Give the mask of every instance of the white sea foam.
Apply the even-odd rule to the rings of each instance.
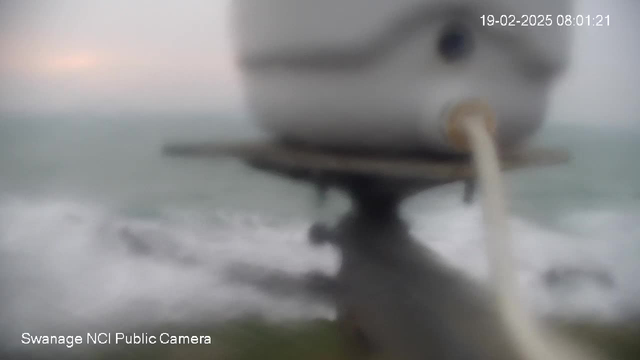
[[[232,264],[243,263],[299,274],[309,270],[335,271],[338,258],[331,248],[315,249],[307,245],[306,232],[309,224],[303,221],[276,221],[265,216],[230,213],[187,212],[175,209],[147,219],[126,218],[101,205],[51,199],[33,200],[4,199],[0,204],[0,323],[4,324],[0,332],[4,341],[26,330],[33,333],[66,329],[88,329],[92,326],[121,327],[181,321],[221,320],[249,312],[259,312],[274,318],[332,316],[332,310],[327,306],[291,298],[275,298],[248,286],[230,281],[223,276],[224,269]],[[543,314],[598,317],[604,319],[617,319],[639,309],[640,286],[634,278],[640,271],[638,235],[640,231],[639,215],[585,211],[569,214],[561,221],[574,232],[553,231],[520,218],[512,219],[522,289],[532,307]],[[459,268],[483,282],[487,275],[480,208],[475,205],[466,207],[457,200],[443,195],[438,201],[438,211],[410,211],[409,218],[416,236]],[[549,280],[549,271],[557,270],[555,282]]]
[[[320,250],[308,248],[304,237],[307,224],[268,224],[259,217],[222,215],[212,224],[204,222],[196,226],[176,220],[140,220],[120,218],[101,207],[61,201],[28,202],[11,200],[0,205],[0,298],[0,321],[7,336],[14,336],[22,332],[52,331],[62,329],[86,329],[92,326],[121,327],[168,322],[223,319],[248,312],[260,312],[272,317],[331,316],[332,311],[325,306],[272,298],[254,289],[226,281],[222,275],[223,269],[234,262],[245,262],[293,272],[301,272],[308,269],[332,269],[336,260],[330,249]]]

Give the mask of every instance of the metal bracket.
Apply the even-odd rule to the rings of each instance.
[[[473,202],[475,195],[477,187],[477,182],[475,178],[470,178],[465,180],[464,179],[464,183],[463,202],[468,205],[469,205]]]

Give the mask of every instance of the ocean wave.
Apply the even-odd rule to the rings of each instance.
[[[520,289],[530,306],[541,314],[555,317],[588,318],[606,321],[624,320],[631,313],[640,313],[639,286],[635,278],[640,268],[636,254],[640,253],[640,244],[633,232],[620,232],[620,221],[630,225],[628,213],[611,212],[596,232],[591,217],[596,215],[589,211],[580,211],[567,214],[557,221],[565,225],[562,230],[545,227],[524,219],[515,217],[511,219],[511,228],[514,238],[513,251],[518,268]],[[489,275],[484,242],[484,235],[481,209],[477,205],[466,207],[458,205],[441,208],[437,211],[411,216],[414,232],[419,237],[429,236],[425,241],[433,249],[455,266],[480,281],[489,281]],[[640,222],[636,221],[635,234],[640,230]]]
[[[141,324],[221,320],[249,312],[258,312],[274,318],[331,317],[334,313],[328,305],[297,298],[279,298],[224,276],[225,270],[236,264],[250,264],[254,267],[297,275],[313,271],[331,273],[336,270],[338,259],[333,249],[308,247],[306,236],[309,223],[301,220],[274,219],[258,214],[180,209],[163,209],[152,217],[136,218],[99,204],[56,199],[13,199],[0,200],[0,321],[4,337],[27,331],[34,333],[65,329],[87,329],[93,326],[135,326]],[[634,279],[640,268],[636,259],[640,251],[638,214],[585,212],[569,213],[562,220],[572,231],[556,232],[520,218],[513,218],[514,246],[522,289],[531,306],[539,312],[556,316],[597,316],[603,319],[618,319],[639,308],[640,287]],[[483,243],[482,215],[479,206],[463,206],[457,198],[442,196],[434,211],[411,211],[407,214],[415,236],[455,266],[480,281],[487,281],[488,273]]]
[[[305,244],[306,224],[269,223],[254,215],[210,214],[202,217],[217,221],[204,221],[193,227],[193,220],[185,221],[184,215],[166,219],[138,219],[124,218],[100,206],[61,200],[27,201],[14,199],[0,204],[0,292],[0,318],[4,331],[23,332],[54,331],[114,326],[120,328],[157,323],[219,320],[249,312],[260,312],[269,317],[284,318],[307,316],[332,316],[332,310],[322,304],[310,304],[273,298],[253,288],[231,283],[222,276],[223,269],[233,263],[249,261],[253,264],[299,273],[311,268],[330,269],[335,267],[336,258],[330,249],[312,249]]]

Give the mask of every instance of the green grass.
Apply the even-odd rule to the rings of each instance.
[[[637,324],[631,325],[614,325],[574,324],[566,324],[558,326],[579,341],[583,341],[584,343],[601,350],[612,359],[627,360],[640,360],[640,328]]]
[[[192,360],[214,359],[219,360],[279,360],[284,359],[307,360],[346,360],[365,359],[339,329],[335,322],[322,320],[298,322],[283,324],[270,323],[258,318],[248,318],[208,329],[195,329],[191,331],[174,331],[173,333],[183,335],[191,334],[200,335],[209,334],[215,339],[213,345],[174,345],[125,346],[96,356],[92,359],[107,360],[144,360],[148,359],[167,360],[187,359]],[[563,324],[560,328],[575,338],[603,350],[612,360],[640,360],[640,327],[622,326],[606,326]]]

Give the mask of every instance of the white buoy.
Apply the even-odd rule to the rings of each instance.
[[[560,26],[558,16],[572,13],[568,0],[321,0],[234,0],[233,7],[236,50],[249,104],[259,125],[278,138],[312,145],[348,149],[390,151],[410,151],[431,150],[455,152],[456,148],[446,139],[445,114],[453,104],[476,98],[492,107],[496,117],[497,139],[501,146],[517,145],[534,133],[544,119],[551,84],[568,64],[570,28]]]

